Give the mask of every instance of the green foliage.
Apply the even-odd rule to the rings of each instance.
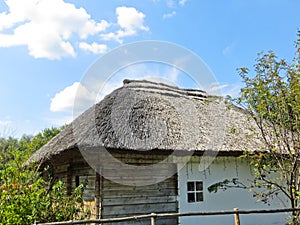
[[[262,201],[267,203],[271,199],[275,197],[284,196],[290,200],[290,207],[294,208],[299,207],[300,193],[300,169],[299,165],[300,155],[300,31],[298,31],[298,39],[295,43],[296,52],[293,62],[289,63],[284,60],[278,60],[274,52],[263,53],[259,54],[255,67],[255,74],[251,76],[248,68],[240,68],[239,73],[244,82],[245,86],[241,91],[241,95],[235,102],[247,109],[256,123],[261,135],[264,145],[257,153],[245,153],[254,169],[255,175],[252,186],[261,191],[255,191],[254,195]],[[293,222],[297,223],[298,212],[294,212],[293,217]]]
[[[50,140],[60,132],[64,127],[61,128],[48,128],[39,133],[35,136],[34,137],[32,136],[25,135],[20,139],[18,144],[20,149],[23,150],[29,151],[30,155],[39,149]]]
[[[247,187],[242,183],[238,181],[238,178],[233,178],[230,180],[226,179],[220,182],[213,184],[207,188],[210,193],[212,192],[215,193],[219,190],[223,190],[224,191],[228,189],[229,188],[239,188],[246,189]]]
[[[33,224],[36,221],[43,222],[58,221],[84,218],[86,215],[83,209],[83,203],[82,198],[83,186],[79,186],[72,194],[68,196],[64,184],[60,181],[51,185],[51,180],[45,181],[42,176],[37,165],[29,165],[25,166],[25,162],[29,158],[31,154],[60,132],[60,129],[53,128],[47,129],[35,136],[24,136],[19,140],[12,138],[5,139],[3,138],[0,139],[0,160],[1,164],[0,173],[0,225],[8,224],[19,225]]]

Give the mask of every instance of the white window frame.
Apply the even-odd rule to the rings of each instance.
[[[204,200],[203,181],[187,181],[187,186],[186,184],[187,192],[187,201],[188,203],[192,203],[203,202]]]

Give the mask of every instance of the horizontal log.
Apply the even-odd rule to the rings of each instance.
[[[148,219],[138,220],[133,220],[128,223],[128,221],[122,222],[104,223],[107,225],[129,225],[127,224],[134,225],[149,225],[150,223],[150,219],[146,218]],[[178,222],[177,218],[158,218],[160,219],[156,219],[156,221],[155,225],[173,225],[178,224]]]
[[[119,164],[118,166],[117,164],[115,167],[112,165],[105,167],[102,169],[102,173],[105,177],[105,173],[114,174],[118,175],[119,174],[129,175],[132,174],[141,174],[145,176],[149,175],[150,176],[161,176],[160,174],[166,175],[164,174],[167,174],[168,175],[177,173],[177,169],[171,166],[161,164],[156,168],[152,167],[142,166],[120,168]]]
[[[103,219],[92,219],[88,220],[72,221],[57,222],[43,223],[37,223],[35,224],[44,225],[68,225],[87,224],[98,223],[98,224],[102,223],[105,224],[113,222],[132,221],[150,219],[148,218],[155,217],[159,219],[162,218],[168,218],[184,216],[203,216],[220,215],[224,215],[235,214],[238,212],[234,210],[229,210],[227,211],[223,211],[201,212],[193,212],[171,213],[154,213],[142,215],[132,216],[126,217]],[[300,211],[300,208],[288,208],[286,209],[282,209],[260,210],[240,210],[239,209],[238,214],[267,214],[280,213],[296,211]]]
[[[145,187],[150,185],[154,183],[158,183],[164,181],[164,177],[158,178],[152,178],[146,177],[142,178],[138,177],[110,177],[110,179],[119,183],[124,183],[129,185],[126,186],[134,186],[139,187],[137,186]],[[105,189],[105,187],[107,186],[103,185]],[[151,179],[150,181],[148,180]]]
[[[95,175],[95,170],[89,167],[85,168],[86,167],[80,168],[82,167],[72,167],[71,169],[71,173],[75,175],[86,176],[84,175],[89,176]]]
[[[131,191],[122,192],[105,190],[103,192],[103,196],[108,197],[134,197],[132,196],[141,197],[148,197],[167,196],[175,196],[176,194],[176,190],[174,189],[164,189],[160,190],[155,190],[157,191],[149,190],[140,191],[138,192],[133,190]]]
[[[103,206],[102,213],[103,218],[105,218],[105,216],[116,215],[126,215],[128,216],[138,214],[143,214],[153,212],[176,212],[177,208],[177,203],[158,203],[160,204],[154,203],[156,204],[146,204],[142,205],[138,204],[134,205],[130,205],[110,206]]]
[[[133,196],[135,197],[125,197],[121,199],[119,198],[103,198],[103,204],[104,206],[121,205],[139,204],[154,203],[174,203],[177,201],[177,197],[175,196],[170,196],[152,197],[139,197]]]
[[[168,189],[173,189],[177,190],[177,188],[174,181],[173,183],[172,181],[166,182],[165,181],[163,182],[151,185],[143,186],[134,186],[120,185],[120,184],[104,182],[104,188],[110,191],[125,191],[129,190],[140,191],[149,190]]]
[[[146,193],[158,193],[158,194],[163,192],[166,193],[172,193],[176,194],[177,193],[177,189],[171,186],[167,186],[165,187],[161,186],[156,188],[155,187],[151,187],[145,186],[144,190],[143,188],[142,188],[131,186],[133,187],[125,187],[127,188],[122,187],[106,188],[102,191],[103,193],[113,195],[113,193],[120,193],[116,195],[119,196],[119,194],[125,193],[129,193],[134,192],[138,194],[143,192]],[[91,189],[90,187],[89,189]]]

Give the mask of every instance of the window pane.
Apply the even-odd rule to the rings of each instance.
[[[203,201],[203,192],[197,192],[196,195],[196,201],[198,202]]]
[[[195,189],[194,185],[195,187],[194,182],[188,182],[187,185],[187,190],[190,191],[194,191]]]
[[[203,189],[203,182],[199,182],[201,181],[197,182],[196,183],[196,191],[202,191]]]
[[[195,202],[195,194],[193,193],[188,193],[187,198],[188,196],[188,202]]]

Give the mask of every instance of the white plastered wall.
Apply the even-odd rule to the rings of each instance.
[[[216,193],[209,193],[206,187],[226,179],[238,178],[241,182],[245,183],[249,182],[249,179],[253,179],[253,176],[250,165],[243,159],[234,157],[216,157],[205,171],[202,170],[203,166],[207,167],[209,165],[204,165],[206,160],[209,164],[209,159],[201,161],[201,157],[193,156],[192,160],[178,172],[178,187],[179,193],[178,197],[179,207],[179,212],[219,211],[220,210],[233,210],[233,208],[246,209],[262,209],[283,208],[284,206],[282,201],[277,199],[272,201],[270,205],[259,202],[248,189],[244,189],[230,188],[225,191],[220,190]],[[274,225],[285,224],[286,220],[287,214],[254,214],[250,215],[240,215],[241,225]],[[226,215],[224,216],[208,216],[186,217],[181,217],[179,221],[181,225],[234,225],[234,215]],[[203,181],[204,202],[187,203],[187,181]]]

